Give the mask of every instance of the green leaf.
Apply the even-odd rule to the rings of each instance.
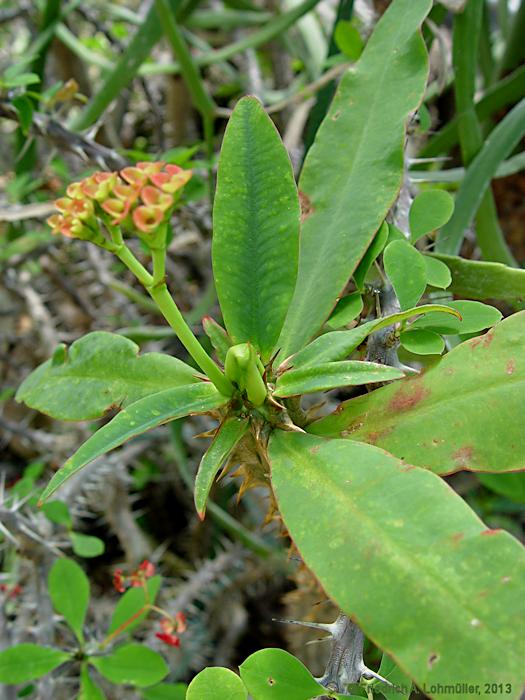
[[[17,112],[21,131],[23,135],[27,136],[30,127],[32,122],[33,114],[33,103],[26,95],[21,95],[16,97],[12,100],[12,104],[15,108]]]
[[[402,310],[412,307],[419,301],[427,286],[425,261],[421,253],[408,242],[399,240],[389,243],[385,249],[383,256],[383,260],[385,271],[394,289]]]
[[[141,693],[144,700],[186,700],[187,685],[183,683],[179,683],[175,684],[161,684],[142,690]]]
[[[383,250],[389,237],[390,228],[386,221],[384,221],[375,236],[355,271],[353,277],[356,285],[359,290],[363,291],[364,287],[364,283],[367,275],[374,262]]]
[[[273,123],[257,99],[248,96],[238,102],[227,126],[220,155],[213,215],[213,241],[212,245],[213,267],[218,297],[227,330],[235,343],[250,342],[260,351],[264,360],[268,360],[278,338],[294,289],[297,273],[299,238],[299,203],[290,160]]]
[[[500,311],[494,307],[475,301],[452,301],[448,303],[450,307],[456,309],[461,316],[461,319],[451,316],[444,316],[441,314],[429,314],[423,318],[416,320],[412,325],[413,329],[419,328],[429,330],[447,335],[476,333],[494,325],[501,319],[502,315]]]
[[[23,73],[9,79],[9,78],[2,80],[2,84],[4,88],[10,89],[18,87],[23,87],[36,84],[40,82],[40,78],[37,74],[33,73]],[[3,75],[7,77],[7,72]]]
[[[218,667],[208,667],[203,670],[192,679],[187,691],[186,700],[247,700],[248,696],[246,689],[242,681],[237,674],[226,668]]]
[[[494,299],[505,300],[511,302],[520,302],[525,300],[525,270],[512,268],[500,263],[475,261],[453,256],[439,254],[432,257],[445,263],[452,273],[452,282],[449,291],[458,296],[477,300]]]
[[[310,367],[288,370],[278,377],[274,396],[282,398],[332,389],[345,386],[352,386],[394,380],[404,377],[404,373],[396,368],[370,362],[360,361],[343,361],[320,364]]]
[[[158,575],[150,578],[147,582],[148,600],[146,600],[145,592],[143,588],[135,587],[128,590],[122,595],[115,607],[107,632],[108,636],[112,634],[120,627],[129,620],[136,615],[138,616],[122,631],[129,634],[141,624],[148,614],[148,609],[139,615],[139,611],[145,606],[147,602],[154,604],[161,584],[162,578]]]
[[[448,223],[441,231],[436,244],[436,252],[457,255],[460,249],[464,234],[472,221],[498,167],[505,158],[509,155],[525,134],[525,98],[523,98],[496,126],[485,141],[483,147],[469,165],[456,197],[454,214]]]
[[[86,420],[100,417],[112,407],[126,406],[144,397],[170,388],[197,382],[195,370],[176,358],[160,353],[148,353],[139,357],[137,344],[122,336],[102,331],[98,331],[88,334],[73,343],[69,349],[60,345],[53,357],[39,367],[27,377],[18,390],[16,398],[29,406],[60,420]]]
[[[407,465],[375,447],[347,440],[327,440],[304,434],[275,431],[270,439],[269,452],[273,488],[284,523],[300,553],[334,603],[357,622],[367,636],[392,657],[431,697],[453,699],[455,693],[431,691],[431,684],[482,683],[487,681],[512,685],[508,698],[518,700],[521,690],[525,641],[516,621],[525,611],[522,583],[525,572],[525,553],[521,544],[506,532],[487,529],[472,510],[442,479],[428,471]],[[479,697],[490,697],[482,686]]]
[[[103,554],[105,550],[105,546],[104,541],[99,538],[98,537],[75,532],[71,532],[70,536],[74,553],[78,556],[85,558],[91,558],[99,556]]]
[[[72,528],[72,521],[67,504],[64,502],[59,500],[55,500],[43,504],[42,509],[45,516],[51,521],[56,524],[62,525],[68,528]]]
[[[412,681],[404,672],[400,670],[393,660],[385,654],[383,654],[380,666],[378,670],[379,675],[387,679],[393,685],[390,686],[380,682],[374,687],[389,700],[403,700],[410,696],[412,688]]]
[[[89,670],[86,666],[82,666],[80,680],[80,692],[77,700],[105,700],[106,696],[97,684],[92,679],[89,674]]]
[[[517,473],[503,473],[499,474],[483,473],[478,473],[477,477],[481,484],[492,491],[505,497],[515,502],[525,504],[525,472]]]
[[[308,426],[308,432],[325,435],[343,435],[356,440],[373,443],[412,464],[416,464],[441,474],[447,474],[463,469],[498,472],[513,471],[525,468],[525,444],[522,438],[523,427],[521,418],[525,411],[523,340],[525,336],[525,312],[520,312],[501,322],[486,334],[464,342],[446,355],[441,362],[418,377],[408,378],[342,404],[335,413]]]
[[[251,695],[258,700],[306,700],[321,695],[325,689],[317,683],[306,667],[296,658],[287,652],[277,648],[268,648],[256,652],[247,658],[240,666],[241,677]]]
[[[447,306],[434,304],[429,304],[414,308],[362,324],[353,329],[346,331],[338,331],[324,334],[315,340],[287,361],[283,366],[291,365],[295,367],[305,368],[328,362],[344,359],[364,341],[372,332],[406,320],[414,316],[436,312],[437,317],[445,313],[458,316],[458,311]]]
[[[357,61],[361,55],[364,47],[364,42],[358,30],[351,21],[345,20],[340,20],[335,27],[334,40],[340,51],[353,61]]]
[[[16,684],[37,679],[45,675],[70,659],[70,655],[59,650],[30,643],[24,643],[9,648],[0,652],[0,683]]]
[[[450,285],[452,281],[451,272],[445,263],[438,259],[427,255],[423,256],[426,269],[426,283],[431,286],[443,289],[447,289]]]
[[[169,672],[168,666],[160,654],[143,645],[136,643],[131,643],[119,647],[109,655],[98,657],[90,657],[90,662],[104,678],[115,684],[129,684],[141,687],[146,687],[160,682]]]
[[[369,246],[397,195],[403,177],[403,148],[405,128],[409,113],[417,108],[424,90],[427,76],[426,50],[418,29],[431,7],[431,0],[394,0],[377,24],[358,63],[343,76],[329,111],[318,131],[314,143],[308,152],[299,183],[303,207],[303,223],[300,242],[299,272],[293,299],[280,339],[280,361],[303,347],[322,326]]]
[[[400,334],[400,341],[402,346],[411,353],[423,355],[436,354],[441,354],[445,347],[444,341],[440,335],[432,331],[422,329],[406,330]]]
[[[204,455],[200,463],[195,480],[194,501],[200,520],[204,519],[206,504],[210,491],[216,476],[238,443],[249,428],[249,422],[244,419],[231,417],[224,420],[210,446]]]
[[[419,238],[440,228],[450,220],[454,210],[454,199],[447,191],[436,189],[430,189],[424,191],[417,195],[412,204],[409,211],[409,223],[412,242],[416,242]]]
[[[335,308],[326,325],[333,330],[341,328],[352,322],[361,312],[363,308],[363,300],[360,292],[355,292],[348,295],[339,300]]]
[[[81,567],[73,560],[64,558],[56,561],[51,568],[48,579],[48,588],[52,604],[57,613],[61,614],[79,641],[83,643],[83,627],[88,607],[90,595],[89,581]]]
[[[227,352],[233,343],[225,330],[211,317],[207,316],[202,321],[203,329],[210,340],[219,360],[224,364]]]
[[[228,399],[220,394],[211,383],[198,383],[166,390],[143,398],[130,405],[118,414],[108,423],[101,428],[85,442],[53,477],[41,496],[40,501],[45,501],[69,478],[97,457],[119,446],[130,439],[164,423],[195,413],[204,413],[227,403]]]

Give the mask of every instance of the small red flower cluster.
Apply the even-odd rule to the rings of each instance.
[[[176,647],[180,647],[180,639],[179,635],[183,633],[186,629],[186,618],[183,612],[179,612],[173,617],[165,618],[160,621],[160,626],[163,632],[157,632],[156,637],[163,642],[170,646]]]
[[[4,584],[0,584],[0,593],[5,593],[7,599],[11,599],[15,598],[21,594],[22,590],[21,586],[17,584],[12,585]]]
[[[125,576],[121,568],[116,569],[113,575],[113,584],[116,590],[121,593],[125,592],[127,587],[142,587],[148,578],[152,577],[155,572],[155,568],[154,564],[147,560],[144,560],[134,572],[130,576]]]
[[[192,175],[191,171],[159,161],[160,162],[139,162],[136,166],[124,168],[119,172],[97,172],[81,181],[70,184],[67,189],[67,197],[56,200],[55,205],[60,213],[52,216],[47,221],[54,233],[60,233],[68,237],[94,241],[100,244],[96,234],[101,235],[96,220],[97,216],[104,220],[109,214],[111,226],[123,226],[129,231],[137,230],[139,234],[152,234],[167,217],[176,200],[176,193],[183,188]]]

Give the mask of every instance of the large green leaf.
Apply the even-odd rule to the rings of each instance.
[[[70,658],[69,654],[53,648],[45,647],[30,643],[24,643],[9,648],[0,652],[0,683],[13,684],[21,683],[39,678],[50,672]]]
[[[437,304],[427,304],[361,324],[351,330],[330,332],[320,336],[288,360],[285,364],[298,368],[304,368],[344,359],[354,350],[372,333],[383,328],[405,321],[416,316],[436,312],[437,317],[442,313],[458,316],[459,312],[451,307]]]
[[[169,388],[197,382],[195,370],[176,358],[160,353],[148,353],[139,357],[139,346],[123,336],[102,331],[97,331],[86,335],[73,343],[69,349],[59,345],[52,359],[45,362],[27,377],[18,390],[16,398],[29,406],[60,420],[78,421],[99,418],[111,408],[125,406],[146,396]]]
[[[479,697],[490,697],[485,683],[509,684],[507,698],[515,700],[520,696],[524,674],[525,640],[517,622],[525,613],[525,598],[522,590],[525,573],[525,553],[521,544],[506,532],[488,530],[466,503],[441,479],[430,471],[407,465],[373,446],[346,440],[328,440],[304,434],[276,431],[270,439],[269,451],[273,487],[286,528],[303,557],[334,602],[355,619],[369,637],[384,650],[431,696],[444,700],[456,699],[455,682],[480,684]],[[438,683],[450,686],[436,690]]]
[[[227,668],[219,667],[207,667],[195,676],[188,687],[186,696],[186,700],[247,700],[248,695],[244,684],[239,676]]]
[[[370,362],[360,361],[343,361],[341,362],[331,362],[304,368],[287,371],[277,379],[274,395],[278,397],[288,397],[332,389],[345,386],[353,386],[399,379],[404,376],[404,372],[396,368]]]
[[[48,579],[48,590],[54,609],[62,615],[81,643],[84,639],[83,630],[84,622],[88,607],[90,594],[89,580],[80,566],[74,561],[70,559],[58,559],[51,568]]]
[[[103,677],[115,684],[130,684],[140,687],[146,687],[161,681],[169,672],[168,666],[160,654],[143,645],[136,643],[131,643],[119,647],[108,655],[90,658],[90,662],[100,673]]]
[[[520,312],[498,324],[486,334],[462,343],[446,355],[440,363],[418,377],[405,379],[344,403],[333,414],[310,425],[308,432],[325,435],[339,435],[374,444],[409,462],[442,474],[464,469],[500,472],[525,469],[525,443],[523,439],[523,417],[525,410],[525,359],[523,351],[525,336],[525,312]]]
[[[226,460],[250,426],[247,420],[234,417],[230,417],[225,420],[220,427],[212,443],[204,455],[200,463],[195,480],[194,499],[196,508],[200,518],[204,519],[206,504],[214,479]]]
[[[299,185],[303,208],[298,281],[280,341],[282,359],[304,346],[325,321],[373,239],[395,198],[402,182],[404,133],[408,114],[418,107],[426,83],[427,71],[426,51],[418,29],[432,5],[431,0],[394,0],[377,25],[357,65],[344,75],[329,111],[306,158]]]
[[[506,265],[499,263],[469,260],[459,257],[439,254],[433,256],[446,264],[452,275],[452,282],[448,290],[458,297],[477,300],[496,299],[512,302],[520,302],[525,300],[525,270],[512,268]]]
[[[213,216],[213,265],[216,287],[226,327],[235,343],[250,342],[261,351],[263,358],[267,361],[278,338],[293,292],[297,274],[299,239],[299,203],[290,160],[274,125],[256,98],[246,97],[239,101],[231,117],[225,133],[220,156]]]
[[[101,455],[121,445],[132,438],[162,424],[191,414],[207,412],[227,403],[228,399],[220,394],[212,384],[202,383],[165,390],[135,402],[119,413],[108,423],[101,428],[85,442],[53,477],[41,496],[41,503],[48,498],[69,478],[83,467]]]

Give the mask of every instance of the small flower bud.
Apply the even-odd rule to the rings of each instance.
[[[164,217],[164,213],[161,208],[153,206],[144,206],[140,205],[132,213],[133,222],[138,230],[144,233],[152,233],[158,228]]]

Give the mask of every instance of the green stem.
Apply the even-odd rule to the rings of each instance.
[[[153,277],[125,245],[122,245],[114,251],[117,256],[137,278],[147,290],[153,283]]]
[[[160,249],[152,249],[153,269],[153,277],[152,286],[158,286],[162,284],[165,280],[166,252],[166,248]]]
[[[200,344],[187,324],[170,294],[164,282],[158,286],[146,286],[146,288],[168,322],[177,334],[178,338],[201,369],[209,378],[220,392],[226,396],[230,396],[234,390],[231,384]]]

